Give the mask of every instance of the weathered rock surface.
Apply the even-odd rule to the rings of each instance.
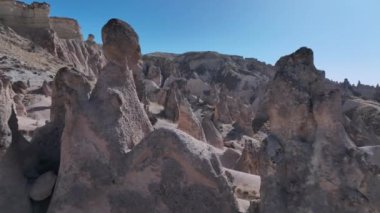
[[[179,98],[177,94],[176,87],[173,88],[168,90],[165,94],[164,111],[163,111],[165,118],[166,118],[174,122],[177,122],[179,118]]]
[[[101,69],[105,66],[106,60],[102,52],[100,47],[96,44],[90,44],[85,42],[81,40],[66,39],[60,39],[55,42],[56,48],[55,46],[55,51],[53,54],[57,56],[69,65],[79,70],[87,75],[96,77]]]
[[[101,72],[94,88],[89,79],[77,71],[64,68],[58,73],[56,81],[60,82],[64,90],[65,126],[62,137],[60,167],[57,184],[50,207],[48,212],[111,212],[111,208],[121,211],[111,197],[126,189],[123,181],[127,172],[126,155],[144,136],[152,130],[149,120],[138,99],[130,65],[137,66],[130,63],[137,62],[140,55],[138,41],[129,25],[119,20],[111,19],[103,28],[103,46],[105,50],[105,54],[109,62]]]
[[[343,106],[345,116],[347,116],[347,120],[345,126],[348,133],[357,146],[365,146],[380,145],[380,104],[374,101],[366,101],[359,99],[350,99],[345,102]]]
[[[234,169],[236,164],[238,161],[241,155],[241,152],[237,150],[230,148],[226,148],[224,152],[219,157],[221,162],[223,166],[224,167],[230,169]]]
[[[378,199],[370,193],[372,185],[378,185],[378,171],[368,169],[369,162],[363,160],[363,154],[348,137],[343,126],[343,119],[341,94],[336,86],[325,80],[324,74],[316,69],[313,63],[313,54],[311,50],[306,48],[301,48],[293,54],[283,57],[276,63],[277,73],[267,92],[267,98],[264,105],[270,121],[272,135],[264,141],[260,153],[260,174],[262,179],[260,212],[378,212]],[[369,184],[369,180],[374,181]]]
[[[12,108],[13,105],[10,79],[0,74],[0,190],[1,194],[0,199],[0,209],[5,212],[16,213],[31,213],[31,208],[27,193],[27,181],[22,172],[22,167],[20,163],[19,150],[19,145],[17,139],[17,121],[16,116]]]
[[[115,210],[115,212],[149,212],[154,209],[158,212],[237,212],[236,202],[229,184],[217,157],[212,150],[213,148],[203,142],[197,140],[182,132],[177,130],[159,129],[147,136],[130,154],[126,163],[130,169],[127,173],[125,183],[126,187],[126,191],[120,191],[120,195],[114,198],[120,206],[120,210]]]
[[[12,112],[12,106],[13,104],[12,99],[11,84],[10,79],[0,73],[0,111],[1,115],[0,120],[0,148],[1,156],[8,149],[12,141],[12,133],[10,128],[9,127],[8,122],[11,116]]]
[[[241,199],[250,200],[250,201],[259,199],[260,195],[260,188],[261,180],[259,176],[255,175],[248,174],[243,172],[235,171],[237,170],[226,169],[226,174],[231,177],[232,181],[232,185],[234,186],[234,190],[237,197]]]

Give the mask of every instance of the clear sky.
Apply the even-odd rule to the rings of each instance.
[[[302,46],[313,48],[315,55],[315,62],[318,68],[326,71],[328,78],[342,82],[345,77],[356,84],[359,79],[363,83],[375,85],[380,82],[380,0],[109,0],[105,1],[63,0],[46,0],[52,6],[51,15],[71,17],[77,19],[81,26],[84,37],[89,33],[95,34],[97,41],[101,41],[100,34],[101,27],[111,18],[119,18],[125,20],[133,26],[139,35],[143,53],[148,53],[158,51],[180,53],[191,51],[202,51],[209,50],[255,58],[273,64],[282,56],[290,53]]]

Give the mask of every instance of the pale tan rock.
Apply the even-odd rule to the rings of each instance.
[[[260,190],[261,180],[260,176],[249,174],[243,172],[235,171],[237,170],[225,169],[227,176],[230,176],[232,180],[232,184],[234,188],[234,191],[237,197],[241,199],[250,200],[250,201],[259,199],[260,195]]]

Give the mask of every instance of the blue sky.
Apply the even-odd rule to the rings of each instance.
[[[48,0],[52,7],[50,15],[71,17],[77,19],[81,26],[85,38],[89,32],[95,34],[99,42],[101,27],[111,18],[119,18],[125,20],[133,26],[139,35],[143,53],[158,51],[180,53],[190,51],[200,51],[209,50],[255,58],[273,64],[282,56],[290,53],[302,46],[313,48],[315,55],[315,62],[318,68],[326,71],[327,77],[334,80],[341,81],[345,78],[356,84],[359,79],[363,83],[375,85],[380,82],[380,0],[374,0],[119,0],[97,1],[71,0],[58,1]]]

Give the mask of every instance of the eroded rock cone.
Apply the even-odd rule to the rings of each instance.
[[[127,23],[113,18],[102,29],[104,53],[109,62],[100,73],[94,89],[90,80],[77,71],[66,68],[60,70],[55,81],[60,81],[64,91],[65,125],[62,137],[60,166],[57,183],[49,210],[49,212],[114,212],[123,211],[116,199],[119,199],[117,195],[125,191],[128,185],[125,184],[127,170],[126,155],[152,128],[148,118],[138,99],[132,73],[131,67],[135,66],[141,54],[136,33]]]
[[[165,108],[163,112],[163,113],[165,117],[166,118],[174,122],[177,122],[179,118],[179,98],[177,94],[176,88],[175,87],[168,90],[165,97],[165,104],[164,102]]]
[[[376,186],[380,180],[375,178],[380,170],[368,170],[370,163],[365,160],[362,153],[348,138],[342,124],[341,92],[326,81],[322,72],[317,70],[313,63],[313,51],[307,48],[302,48],[292,54],[282,58],[276,63],[277,74],[267,90],[266,101],[263,105],[270,120],[271,135],[264,141],[260,153],[260,174],[262,178],[260,212],[379,212],[378,198],[371,193],[371,186],[366,184],[370,180],[377,180]]]
[[[259,175],[260,174],[259,170],[260,158],[260,147],[257,142],[255,143],[250,143],[246,142],[241,156],[237,162],[235,168],[236,170],[251,174]]]
[[[180,101],[179,102],[179,110],[178,129],[179,129],[189,134],[195,138],[202,141],[206,142],[206,139],[205,134],[203,130],[201,122],[198,119],[192,110],[190,105],[187,100],[183,97],[179,97]]]
[[[236,202],[229,182],[228,182],[217,156],[214,153],[213,148],[205,143],[197,140],[186,134],[178,130],[170,129],[159,129],[150,134],[138,145],[133,149],[125,163],[129,169],[123,182],[125,188],[114,194],[109,198],[118,206],[112,212],[205,212],[237,212]]]
[[[221,134],[217,129],[209,116],[207,116],[203,118],[202,123],[202,127],[205,134],[206,141],[211,145],[218,148],[223,149],[224,145],[223,138]]]

